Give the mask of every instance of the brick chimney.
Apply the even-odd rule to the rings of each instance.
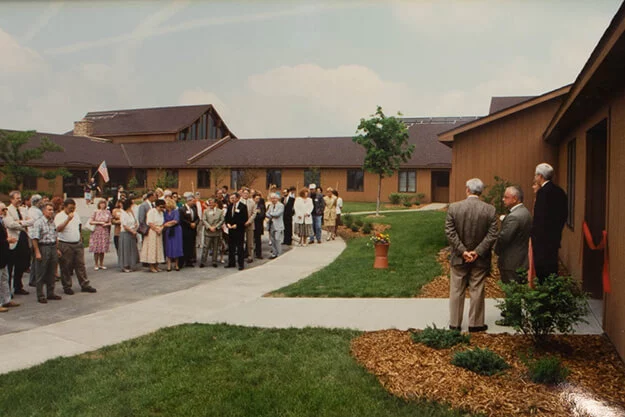
[[[92,136],[94,131],[93,124],[94,124],[92,120],[88,120],[84,118],[82,120],[74,122],[74,127],[73,136]]]

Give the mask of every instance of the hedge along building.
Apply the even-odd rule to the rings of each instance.
[[[127,185],[132,177],[136,180],[139,189],[151,188],[164,179],[168,178],[167,188],[178,191],[200,191],[203,196],[211,195],[215,188],[225,184],[233,188],[245,185],[265,191],[271,183],[281,187],[315,184],[338,189],[345,201],[375,201],[377,194],[377,176],[363,171],[364,149],[347,137],[265,139],[238,139],[228,128],[211,105],[201,105],[145,109],[123,110],[87,113],[83,119],[75,123],[74,130],[64,135],[45,135],[65,149],[64,153],[49,153],[40,161],[34,161],[34,165],[54,167],[63,165],[71,171],[72,177],[43,183],[40,178],[36,189],[59,195],[82,196],[82,185],[94,172],[103,159],[107,161],[112,186]],[[409,141],[417,146],[410,160],[403,164],[397,174],[382,181],[382,197],[386,200],[391,193],[423,194],[422,202],[447,202],[451,151],[437,140],[438,133],[475,119],[475,117],[452,118],[403,118],[409,130]]]
[[[573,84],[533,98],[521,98],[520,102],[473,122],[440,134],[438,139],[452,146],[451,202],[463,199],[466,179],[477,176],[488,182],[496,174],[522,186],[526,193],[526,205],[532,208],[534,199],[530,188],[536,164],[548,161],[556,170],[555,182],[567,192],[569,217],[563,232],[560,259],[571,273],[603,308],[603,328],[621,356],[625,360],[625,265],[614,261],[625,258],[625,195],[621,179],[625,177],[625,4],[623,3]],[[603,229],[607,232],[609,254],[612,261],[609,265],[609,283],[612,291],[606,294],[602,275],[605,251],[592,251],[582,240],[583,222],[587,222],[595,244],[601,241]]]

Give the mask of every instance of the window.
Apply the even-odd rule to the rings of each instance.
[[[399,186],[398,188],[399,192],[412,193],[416,192],[416,171],[400,171],[398,176],[399,180]]]
[[[244,185],[244,181],[245,171],[241,169],[232,169],[231,172],[231,180],[230,187],[234,193],[240,186]]]
[[[23,189],[28,190],[37,190],[37,177],[33,176],[25,176],[23,179]]]
[[[210,169],[198,169],[197,172],[197,187],[200,188],[210,188]]]
[[[187,140],[188,134],[188,129],[184,129],[186,130],[180,131],[178,136],[178,140],[183,141]]]
[[[311,184],[320,185],[320,170],[317,168],[310,168],[304,170],[304,186],[307,187]]]
[[[277,169],[267,169],[266,176],[266,188],[268,189],[273,185],[277,186],[275,187],[281,188],[282,184],[281,183],[281,170]]]
[[[135,168],[134,171],[134,176],[137,180],[138,188],[141,189],[146,187],[147,177],[147,171],[148,170],[144,169]]]
[[[209,139],[215,139],[216,137],[216,131],[215,122],[212,116],[210,116],[208,121],[209,123]]]
[[[197,123],[193,123],[195,124],[192,124],[190,129],[189,140],[196,140],[196,135]]]
[[[347,169],[347,191],[358,191],[362,192],[364,189],[364,171],[361,169]]]
[[[576,152],[576,140],[574,139],[567,144],[567,188],[568,210],[568,215],[567,224],[572,230],[574,227],[574,220],[575,198]]]

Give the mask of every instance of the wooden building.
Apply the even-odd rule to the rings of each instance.
[[[439,140],[452,148],[452,166],[450,184],[450,201],[457,201],[465,198],[465,183],[469,178],[478,177],[487,185],[492,185],[496,175],[518,185],[524,190],[528,207],[532,207],[534,199],[531,187],[533,179],[533,174],[537,161],[553,164],[557,161],[557,147],[546,143],[541,136],[570,88],[566,86],[537,97],[496,97],[491,100],[491,114],[453,129],[439,134]]]
[[[625,360],[625,266],[620,260],[625,259],[625,187],[622,182],[625,177],[625,3],[623,3],[586,63],[543,134],[546,142],[558,148],[557,171],[560,185],[568,192],[570,217],[564,230],[560,256],[573,275],[582,279],[584,288],[597,298],[603,297],[603,328],[616,347],[621,357]],[[605,293],[602,283],[603,251],[591,251],[586,244],[582,245],[582,223],[586,221],[596,244],[600,242],[603,230],[607,231],[608,241],[611,293]]]
[[[133,177],[140,190],[151,188],[167,179],[166,187],[178,192],[199,191],[203,197],[211,195],[218,186],[225,185],[235,188],[245,185],[265,191],[271,183],[283,188],[290,186],[303,187],[312,183],[338,189],[345,201],[375,201],[377,196],[377,176],[362,170],[365,153],[363,148],[347,137],[260,139],[239,139],[228,128],[211,105],[200,105],[147,109],[119,110],[87,113],[81,121],[75,123],[74,129],[64,135],[46,134],[51,140],[64,148],[66,152],[49,154],[35,164],[44,167],[65,166],[72,174],[71,178],[30,182],[24,188],[77,197],[82,195],[82,186],[95,172],[98,165],[105,159],[111,180],[108,186],[127,185]],[[381,195],[385,201],[391,193],[422,194],[422,202],[449,202],[449,173],[451,166],[451,150],[438,141],[437,134],[476,119],[472,117],[430,118],[403,118],[408,128],[409,142],[417,146],[412,156],[394,176],[383,179]]]

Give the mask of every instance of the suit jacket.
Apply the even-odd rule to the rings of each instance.
[[[534,209],[534,215],[531,233],[532,243],[534,251],[537,256],[546,251],[550,252],[557,251],[560,247],[561,236],[563,227],[566,222],[568,211],[568,207],[566,193],[559,187],[550,181],[537,191]]]
[[[285,207],[281,202],[277,202],[275,206],[271,202],[267,208],[266,216],[269,220],[269,231],[284,231],[284,223],[283,216]]]
[[[292,196],[288,195],[285,197],[284,206],[284,213],[283,218],[287,221],[292,221],[294,210],[295,197],[290,197]]]
[[[9,245],[7,239],[7,231],[2,221],[0,221],[0,268],[4,268],[7,266],[9,254]]]
[[[235,235],[243,235],[245,231],[245,224],[248,219],[248,213],[246,204],[245,204],[240,201],[237,203],[233,214],[233,207],[229,205],[225,218],[225,223],[228,224],[237,226],[236,229],[230,229],[229,232],[230,236]]]
[[[495,208],[476,197],[469,197],[465,200],[451,204],[448,210],[445,226],[445,232],[451,247],[451,266],[464,265],[463,252],[468,251],[475,251],[479,255],[477,259],[472,265],[485,268],[490,267],[491,249],[497,237],[497,221]]]
[[[244,199],[240,199],[239,203],[242,204],[246,205],[248,216],[248,221],[251,223],[245,227],[249,230],[255,230],[256,208],[256,202],[251,198],[249,198],[245,200]]]
[[[146,220],[147,216],[147,212],[153,207],[149,201],[150,200],[146,200],[139,206],[138,210],[137,219],[139,223],[139,225],[147,225]]]
[[[182,228],[183,232],[195,232],[196,229],[192,229],[191,225],[194,224],[196,228],[200,221],[197,210],[195,204],[189,207],[185,204],[179,208],[180,216],[180,221]]]
[[[221,235],[221,228],[224,223],[225,219],[224,214],[222,209],[215,207],[212,211],[208,208],[204,210],[202,220],[204,227],[204,232],[205,236],[212,237]],[[208,227],[217,227],[215,232],[210,231]]]
[[[5,226],[7,230],[8,236],[18,238],[18,242],[9,245],[10,250],[14,250],[19,242],[19,237],[21,232],[26,233],[26,227],[19,224],[19,219],[18,210],[13,204],[9,204],[7,208],[8,210],[6,215],[3,220]],[[22,219],[26,221],[26,213],[20,210],[20,214],[22,215]]]
[[[528,269],[528,245],[532,224],[532,220],[530,212],[524,205],[520,205],[508,214],[502,222],[501,229],[495,247],[495,253],[499,256],[498,261],[498,265],[501,270],[510,270],[515,271],[519,268]]]

